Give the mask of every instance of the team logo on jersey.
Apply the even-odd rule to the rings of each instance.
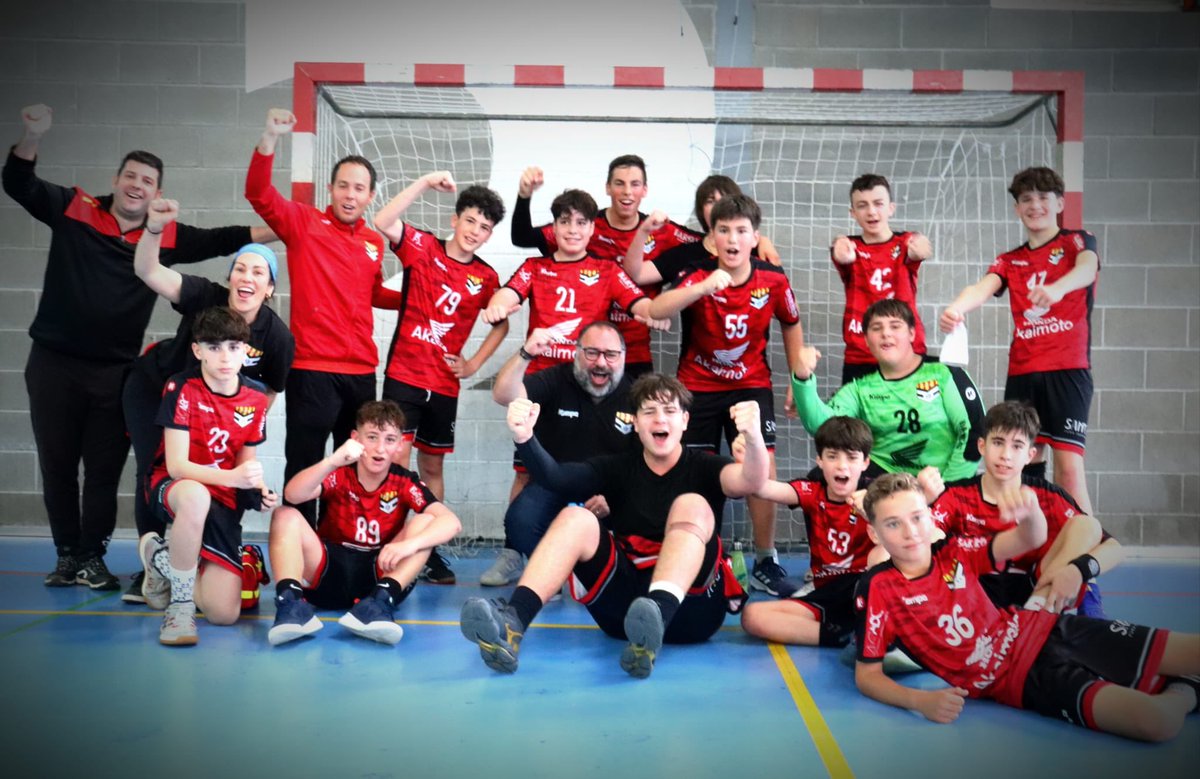
[[[446,348],[441,339],[455,326],[455,322],[440,322],[433,320],[429,320],[429,327],[423,327],[418,324],[414,326],[414,330],[410,333],[410,337],[429,343],[444,349]]]
[[[1065,255],[1064,249],[1061,247],[1056,247],[1049,252],[1048,260],[1051,265],[1058,265]]]
[[[560,343],[566,342],[570,340],[569,336],[574,333],[582,321],[582,317],[578,317],[573,319],[564,321],[547,328],[548,331],[554,341]]]
[[[234,408],[233,418],[234,422],[240,427],[244,428],[253,422],[256,409],[256,406],[238,406]]]
[[[379,500],[379,507],[380,511],[389,514],[394,512],[398,505],[398,495],[393,489],[385,492],[381,493]]]
[[[914,443],[892,452],[890,456],[891,461],[900,469],[908,469],[919,470],[921,466],[917,463],[927,444],[927,439],[922,439]]]
[[[749,303],[754,309],[759,310],[763,309],[769,301],[769,289],[764,287],[754,289],[750,291]]]
[[[483,279],[477,276],[467,274],[465,281],[465,285],[468,292],[471,296],[477,295],[482,291]]]
[[[648,256],[652,254],[656,247],[656,241],[653,235],[649,235],[646,240],[643,247],[643,252],[644,256]]]
[[[950,572],[943,574],[943,578],[949,589],[954,590],[966,588],[966,581],[963,566],[960,561],[955,560]]]
[[[713,355],[715,361],[719,364],[729,366],[734,365],[745,353],[749,345],[749,341],[741,345],[727,350],[714,350]]]
[[[901,247],[898,245],[894,245],[891,250],[891,259],[896,260],[900,257],[901,251]]]
[[[247,345],[245,356],[243,363],[243,367],[252,367],[258,365],[263,355],[263,351],[252,346]]]
[[[581,283],[588,287],[596,285],[601,279],[600,271],[598,269],[586,268],[579,271],[579,279]]]
[[[372,262],[379,261],[379,250],[374,244],[368,241],[364,241],[364,245],[367,255]]]
[[[916,385],[916,394],[918,398],[926,402],[932,402],[940,397],[940,389],[938,381],[933,379],[920,382]]]
[[[1049,308],[1038,306],[1032,306],[1024,311],[1023,315],[1027,322],[1033,323],[1037,323],[1041,322],[1044,315],[1049,312]]]
[[[625,412],[616,412],[614,420],[614,428],[623,435],[627,435],[632,432],[634,418],[632,414]]]

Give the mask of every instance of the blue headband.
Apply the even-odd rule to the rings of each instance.
[[[251,243],[242,247],[238,250],[230,267],[230,273],[232,273],[233,266],[236,262],[237,257],[247,253],[254,254],[263,258],[269,266],[271,282],[275,283],[277,275],[277,258],[275,252],[270,248],[262,244],[256,243]]]

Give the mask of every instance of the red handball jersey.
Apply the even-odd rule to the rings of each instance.
[[[747,282],[704,297],[682,311],[681,357],[677,374],[680,381],[692,391],[722,391],[731,389],[770,388],[772,384],[767,352],[771,320],[776,317],[784,326],[799,322],[798,307],[787,276],[781,269],[760,260],[752,260],[751,275]],[[682,288],[703,282],[714,270],[698,269],[681,280],[678,285]]]
[[[405,224],[401,242],[390,245],[406,271],[396,331],[390,348],[386,371],[387,376],[401,382],[452,397],[458,397],[460,384],[444,359],[448,355],[459,355],[471,332],[480,311],[499,287],[498,274],[488,263],[474,256],[466,263],[458,262],[446,254],[444,242],[427,232]]]
[[[967,690],[970,697],[987,697],[1020,708],[1024,681],[1033,662],[1058,618],[1051,612],[995,608],[978,581],[979,575],[995,570],[990,541],[952,536],[933,544],[930,572],[917,578],[908,580],[890,561],[870,569],[859,581],[856,594],[858,660],[865,662],[879,662],[894,642],[914,659],[947,683]]]
[[[869,306],[882,299],[897,299],[908,303],[916,318],[914,349],[917,354],[926,354],[925,330],[917,309],[916,293],[918,273],[921,261],[908,259],[908,245],[913,233],[896,231],[888,241],[876,244],[866,244],[861,236],[848,236],[855,246],[856,260],[848,265],[833,262],[845,288],[846,301],[843,318],[843,337],[846,347],[844,360],[847,364],[862,365],[875,365],[876,361],[867,347],[862,323],[864,314]]]
[[[1000,277],[1002,284],[997,296],[1008,290],[1014,325],[1014,331],[1009,355],[1008,376],[1057,370],[1090,369],[1091,317],[1097,282],[1067,294],[1049,310],[1031,305],[1028,296],[1030,288],[1053,283],[1076,267],[1077,255],[1085,251],[1097,252],[1094,234],[1080,230],[1061,230],[1052,240],[1034,250],[1026,244],[999,256],[988,271]]]
[[[611,305],[628,314],[635,302],[645,297],[644,292],[612,261],[588,255],[579,261],[557,262],[551,257],[535,257],[527,259],[504,285],[530,301],[528,333],[537,328],[549,328],[557,338],[549,354],[540,355],[530,363],[526,373],[532,373],[574,359],[576,341],[580,329],[591,322],[606,319]]]
[[[867,557],[874,545],[867,534],[867,520],[856,515],[851,504],[832,500],[829,496],[825,482],[796,478],[788,483],[796,492],[798,502],[790,507],[803,509],[811,558],[811,569],[814,585],[818,588],[845,574],[857,574],[867,570]]]
[[[285,199],[271,183],[273,157],[254,152],[247,174],[244,193],[256,212],[287,246],[287,265],[292,296],[290,326],[295,339],[294,369],[354,375],[373,374],[378,363],[378,348],[373,338],[374,317],[372,305],[389,292],[383,288],[382,265],[385,238],[368,227],[361,217],[353,226],[344,224],[334,216],[331,206],[321,211],[312,206]]]
[[[237,390],[230,396],[217,394],[205,384],[198,366],[188,371],[177,374],[168,379],[155,423],[163,427],[188,431],[190,443],[187,460],[194,464],[228,471],[236,468],[238,456],[244,446],[257,446],[266,440],[265,428],[268,403],[265,385],[241,375]],[[237,492],[234,488],[206,485],[213,498],[231,509],[237,509]],[[148,484],[154,485],[168,476],[164,446],[160,443]]]
[[[607,210],[602,210],[594,222],[595,229],[588,246],[588,252],[600,258],[611,260],[620,266],[637,232],[637,227],[627,230],[614,227],[607,221]],[[626,360],[630,363],[652,363],[649,328],[635,320],[614,301],[609,312],[610,321],[616,323],[626,342],[627,355]],[[664,226],[650,235],[643,246],[643,261],[652,261],[668,249],[700,240],[703,235],[669,220]],[[549,254],[557,249],[552,223],[540,227]],[[655,297],[661,289],[661,284],[643,290],[650,297]],[[639,225],[647,216],[639,212]]]
[[[410,510],[417,513],[438,500],[413,472],[393,463],[383,482],[373,491],[366,490],[359,481],[356,463],[337,468],[322,481],[320,520],[317,529],[318,536],[327,542],[362,551],[377,550],[390,541],[403,527]]]
[[[948,535],[955,534],[967,537],[989,537],[1016,525],[1002,520],[997,505],[985,500],[982,489],[982,475],[950,483],[931,507],[935,523]],[[1037,574],[1039,564],[1069,519],[1082,511],[1074,500],[1058,486],[1039,478],[1023,475],[1022,483],[1034,491],[1047,522],[1048,533],[1045,544],[1010,561],[1010,566],[1031,573]]]

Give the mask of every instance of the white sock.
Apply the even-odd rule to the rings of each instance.
[[[168,577],[171,583],[171,603],[192,603],[194,595],[194,589],[197,573],[197,567],[186,570],[178,569],[170,565]]]
[[[663,581],[652,582],[648,588],[648,592],[652,592],[658,590],[664,591],[673,596],[682,604],[686,594],[683,588],[670,581],[663,580]]]
[[[770,559],[778,564],[778,555],[775,547],[768,547],[770,548],[765,548],[759,551],[758,558],[762,560]]]

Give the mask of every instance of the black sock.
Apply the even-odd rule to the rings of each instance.
[[[1023,469],[1023,474],[1029,476],[1038,478],[1044,480],[1046,477],[1046,461],[1027,464]]]
[[[276,598],[291,597],[303,599],[303,589],[299,581],[292,579],[281,579],[276,582]]]
[[[540,597],[530,588],[523,586],[518,586],[514,591],[509,601],[509,605],[513,607],[521,623],[522,632],[527,629],[544,605]]]
[[[393,608],[397,607],[406,599],[413,588],[413,583],[406,587],[402,586],[399,581],[386,577],[378,581],[372,595],[380,597],[388,601]]]
[[[646,596],[658,605],[663,618],[664,627],[670,623],[681,603],[673,594],[664,590],[652,590]]]

